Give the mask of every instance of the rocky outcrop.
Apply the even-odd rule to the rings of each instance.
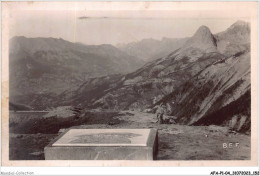
[[[184,52],[186,49],[195,48],[202,50],[202,51],[207,53],[210,52],[216,52],[217,50],[216,46],[217,46],[215,37],[214,37],[209,28],[205,26],[201,26],[196,32],[184,45],[181,49],[180,52]]]

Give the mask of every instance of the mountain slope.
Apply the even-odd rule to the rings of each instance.
[[[63,66],[70,69],[75,70],[79,70],[82,72],[87,73],[89,77],[103,76],[108,74],[123,73],[127,73],[133,71],[142,66],[140,65],[144,63],[138,59],[134,57],[130,56],[111,45],[106,44],[100,45],[85,45],[78,43],[73,43],[66,41],[62,39],[48,38],[35,38],[15,37],[10,40],[10,61],[18,61],[19,59],[23,59],[28,55],[33,57],[34,61],[51,66]],[[23,55],[22,57],[17,56],[21,51]],[[17,57],[12,57],[14,55]]]
[[[250,77],[251,73],[250,56],[250,31],[249,24],[244,22],[237,22],[225,31],[215,35],[216,39],[216,44],[218,51],[224,55],[224,57],[202,70],[196,75],[170,94],[166,96],[159,103],[171,103],[171,115],[176,116],[179,123],[194,125],[207,125],[211,124],[232,126],[233,129],[240,131],[246,131],[250,130],[251,109],[251,82]],[[224,47],[223,43],[227,44]]]
[[[143,110],[147,108],[154,108],[157,104],[163,103],[167,105],[168,115],[173,115],[177,117],[176,121],[181,124],[198,125],[208,125],[212,124],[221,125],[230,125],[235,129],[239,131],[248,131],[250,128],[250,91],[251,87],[250,76],[250,31],[249,24],[245,23],[237,22],[225,31],[221,33],[213,35],[207,27],[203,26],[199,28],[196,32],[181,48],[174,51],[165,57],[150,62],[146,64],[141,68],[134,72],[127,74],[118,81],[113,83],[114,88],[108,90],[102,94],[101,98],[91,98],[87,101],[90,108],[127,109],[134,109]],[[236,107],[244,107],[239,109]]]
[[[66,90],[74,90],[84,82],[90,78],[95,77],[104,76],[112,74],[124,74],[135,70],[143,65],[143,61],[128,55],[120,50],[110,45],[104,45],[92,46],[69,42],[62,39],[48,38],[35,38],[15,37],[10,40],[9,62],[10,66],[10,99],[13,103],[26,104],[31,101],[30,97],[38,95],[48,94],[54,96],[61,93]]]
[[[216,51],[215,39],[207,27],[205,31],[203,26],[185,43],[183,47],[171,53],[167,56],[150,62],[146,64],[141,68],[136,71],[126,75],[117,83],[116,89],[111,90],[101,98],[97,99],[92,99],[93,107],[124,109],[138,109],[142,110],[151,106],[161,100],[165,96],[174,91],[174,90],[197,74],[203,69],[217,61],[223,59],[223,55]],[[211,47],[215,47],[215,50],[205,50],[207,43],[212,43]],[[201,42],[203,44],[194,46],[189,42],[197,43]],[[205,36],[209,36],[206,39]]]
[[[226,112],[226,116],[211,116],[215,113],[228,106],[236,101],[244,102],[246,112],[250,112],[250,100],[249,105],[247,100],[250,99],[250,60],[249,62],[250,53],[247,49],[242,54],[218,61],[203,70],[198,74],[188,81],[182,86],[164,98],[161,102],[166,103],[171,103],[172,107],[172,111],[171,114],[178,117],[177,122],[185,124],[215,124],[219,125],[220,121],[223,124],[234,118],[239,118],[244,114],[237,109],[236,109],[233,114],[229,115],[230,110]],[[250,114],[247,113],[246,119],[250,118]],[[217,118],[226,120],[216,121]],[[240,122],[242,127],[244,122]],[[235,123],[240,123],[239,121]]]

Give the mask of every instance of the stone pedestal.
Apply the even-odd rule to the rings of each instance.
[[[156,159],[158,144],[157,129],[68,129],[49,144],[49,145],[45,147],[44,152],[46,160],[152,160]]]

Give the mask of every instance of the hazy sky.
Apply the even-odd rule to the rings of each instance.
[[[201,25],[205,25],[209,27],[212,33],[217,33],[223,31],[238,20],[244,20],[248,21],[247,18],[236,17],[218,18],[208,18],[205,16],[196,17],[196,12],[194,18],[185,18],[178,14],[188,13],[192,13],[187,11],[170,12],[154,11],[148,13],[141,11],[103,11],[105,12],[84,10],[78,11],[69,10],[65,11],[63,10],[57,11],[49,10],[22,10],[15,13],[10,14],[9,27],[9,38],[15,36],[38,37],[47,37],[62,38],[74,42],[80,42],[86,44],[110,44],[127,43],[141,40],[145,38],[149,38],[160,39],[164,37],[173,38],[179,38],[192,36]],[[78,19],[82,16],[86,16],[89,18],[83,19]]]

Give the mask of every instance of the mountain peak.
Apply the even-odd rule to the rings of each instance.
[[[208,37],[212,37],[212,34],[209,28],[208,27],[203,25],[202,27],[201,25],[193,36],[194,37],[198,38],[199,36],[200,38],[203,37],[201,38]]]
[[[232,23],[231,27],[234,26],[245,26],[249,25],[249,23],[245,21],[239,20],[237,21],[233,24]]]
[[[250,29],[250,27],[249,22],[241,21],[243,20],[238,20],[238,21],[231,25],[227,30],[230,30],[228,31],[233,30],[237,30],[235,31],[240,30],[244,30],[249,31]]]
[[[199,27],[196,33],[199,32],[210,32],[210,30],[207,26],[203,25]]]
[[[204,26],[200,26],[193,36],[187,41],[184,47],[184,49],[191,48],[196,48],[200,49],[204,51],[211,52],[216,51],[216,40],[208,27],[203,25]]]

